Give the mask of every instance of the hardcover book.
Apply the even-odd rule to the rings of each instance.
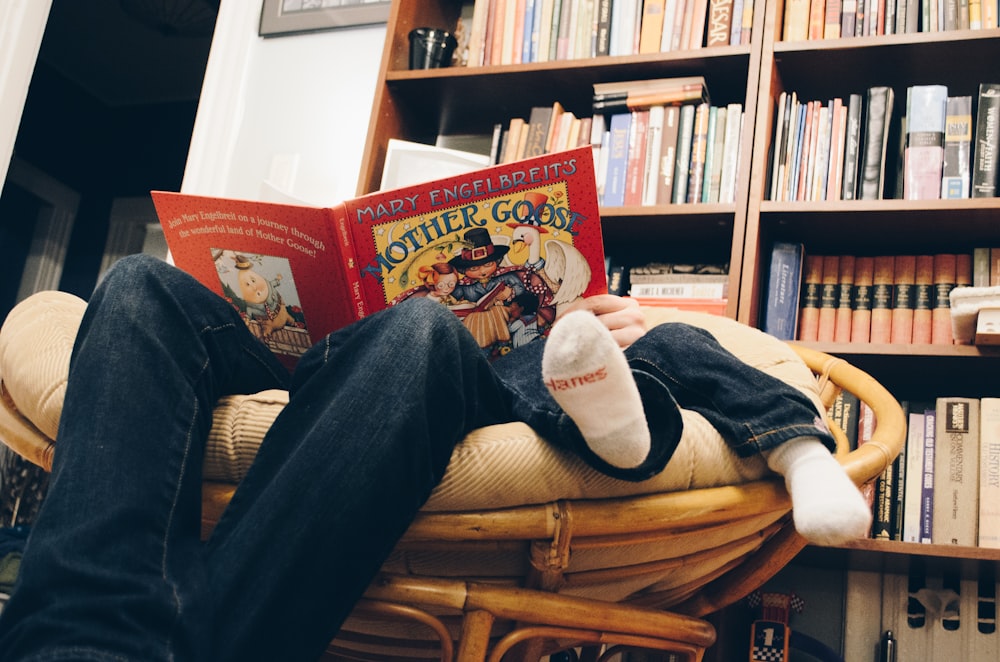
[[[978,483],[979,465],[979,402],[978,398],[958,397],[941,397],[936,400],[936,441],[934,482],[933,543],[974,547],[977,543],[977,531],[979,491]]]
[[[859,198],[865,200],[883,199],[886,167],[886,151],[888,143],[890,121],[894,98],[893,88],[883,86],[869,87],[867,99],[864,146],[862,153],[860,192]]]
[[[1000,549],[1000,398],[986,397],[980,400],[980,424],[979,487],[979,514],[978,547]]]
[[[998,152],[1000,148],[1000,83],[982,83],[979,88],[972,175],[972,197],[997,197],[997,174]]]
[[[917,85],[907,88],[907,105],[906,109],[907,127],[904,154],[904,199],[912,200],[940,199],[944,156],[946,121],[946,107],[948,100],[948,88],[942,85]]]
[[[796,336],[804,249],[802,243],[776,242],[772,248],[764,324],[763,331],[783,340],[794,340]]]
[[[817,341],[819,337],[819,321],[823,283],[824,255],[805,254],[802,279],[801,304],[799,316],[798,340],[805,341]]]
[[[233,304],[251,329],[289,366],[326,334],[375,312],[413,297],[428,297],[450,307],[475,336],[486,354],[493,358],[531,340],[546,336],[559,305],[606,290],[604,258],[591,149],[584,147],[403,188],[369,194],[327,208],[227,199],[154,191],[152,197],[175,263]]]
[[[944,159],[942,171],[941,198],[950,199],[970,198],[970,174],[972,131],[972,96],[955,96],[948,98],[946,108]]]
[[[852,308],[851,343],[865,343],[870,342],[874,272],[874,258],[870,256],[857,256],[855,263],[854,283],[852,289]]]

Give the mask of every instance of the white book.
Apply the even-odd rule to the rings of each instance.
[[[738,103],[732,103],[727,106],[725,135],[724,139],[725,143],[724,147],[719,197],[719,203],[731,203],[735,201],[736,179],[737,175],[743,119],[742,104]]]
[[[962,397],[941,397],[936,400],[936,438],[932,543],[973,547],[977,545],[979,450],[979,399]]]
[[[661,139],[665,116],[665,106],[654,106],[649,109],[647,129],[647,142],[644,167],[642,205],[655,205],[657,199],[659,175],[660,175]]]
[[[979,517],[978,546],[995,549],[1000,548],[1000,398],[987,397],[980,400],[980,444],[979,467]]]
[[[902,542],[920,542],[920,508],[924,454],[924,414],[922,410],[909,412],[905,456],[906,460],[903,507]]]

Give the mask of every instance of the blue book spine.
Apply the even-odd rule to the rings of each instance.
[[[535,26],[535,10],[536,0],[526,0],[522,44],[522,63],[530,63],[536,61],[537,33]],[[540,8],[541,2],[537,0],[537,4]]]
[[[624,206],[625,186],[627,170],[629,134],[632,119],[631,112],[612,114],[609,125],[609,146],[608,161],[603,204],[607,206]]]
[[[794,340],[796,336],[804,249],[802,243],[776,242],[772,247],[765,315],[764,331],[782,340]]]

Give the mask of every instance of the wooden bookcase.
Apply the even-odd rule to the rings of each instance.
[[[804,242],[807,253],[871,255],[970,252],[976,246],[1000,246],[1000,198],[916,201],[899,200],[804,202],[773,202],[766,199],[768,154],[773,140],[777,101],[782,91],[795,91],[804,99],[844,98],[876,85],[890,85],[896,94],[892,121],[898,124],[905,110],[906,87],[919,84],[945,84],[951,94],[971,94],[975,103],[979,83],[998,81],[995,53],[1000,52],[1000,30],[969,30],[788,42],[780,41],[785,0],[767,0],[761,47],[760,94],[757,105],[738,320],[756,326],[761,319],[769,246],[776,240]],[[993,348],[964,345],[918,345],[807,343],[814,348],[841,356],[872,374],[900,399],[924,399],[940,395],[1000,396],[1000,352]],[[900,567],[899,559],[911,555],[944,559],[1000,561],[1000,551],[872,540],[860,541],[841,556],[854,567],[870,567],[881,562],[888,570]]]
[[[804,98],[843,98],[881,84],[893,86],[896,98],[893,122],[899,122],[909,85],[939,83],[948,85],[950,93],[975,95],[980,82],[997,81],[996,53],[1000,52],[1000,30],[957,31],[791,42],[780,41],[785,0],[756,0],[751,44],[678,52],[499,66],[462,67],[416,71],[408,70],[408,32],[418,26],[453,28],[468,0],[397,2],[392,7],[357,193],[362,194],[378,189],[388,138],[398,138],[433,144],[439,134],[485,134],[515,116],[527,118],[531,107],[559,102],[578,115],[589,114],[593,83],[667,76],[705,75],[713,103],[743,102],[745,113],[735,204],[696,204],[602,209],[607,254],[639,263],[648,260],[729,261],[731,274],[729,316],[756,327],[760,321],[769,247],[774,240],[802,241],[808,253],[875,254],[970,252],[974,246],[1000,246],[1000,199],[902,201],[773,202],[766,200],[767,169],[777,99],[782,91],[795,91]],[[945,395],[1000,396],[1000,350],[970,346],[811,343],[815,348],[843,357],[874,375],[900,399]],[[917,554],[950,561],[1000,561],[1000,551],[864,540],[832,555],[850,567],[869,567]]]
[[[602,216],[607,254],[631,263],[664,260],[730,263],[730,292],[737,292],[742,262],[752,141],[757,101],[764,5],[755,13],[752,44],[658,54],[595,58],[502,66],[462,67],[414,71],[408,70],[408,31],[420,26],[453,28],[467,0],[431,0],[427,2],[394,2],[387,27],[387,35],[357,192],[361,194],[378,189],[389,137],[433,144],[439,134],[490,134],[495,123],[506,123],[514,116],[527,118],[532,106],[549,105],[557,101],[578,116],[590,115],[593,83],[691,75],[705,76],[713,104],[743,103],[745,116],[735,204],[697,204],[603,208]],[[736,318],[738,297],[731,295],[727,314]]]

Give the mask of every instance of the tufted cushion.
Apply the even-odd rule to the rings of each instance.
[[[640,483],[619,481],[597,473],[573,455],[546,443],[525,425],[517,422],[474,430],[456,447],[447,474],[434,492],[425,510],[461,510],[546,502],[563,498],[601,498],[743,483],[760,478],[768,472],[761,458],[738,459],[703,417],[686,409],[682,414],[686,430],[669,466],[658,476]],[[4,389],[3,406],[33,423],[39,433],[39,445],[55,439],[73,341],[85,306],[83,301],[65,293],[43,292],[28,298],[12,310],[0,331],[0,380]],[[265,391],[253,395],[224,397],[216,407],[205,462],[205,474],[207,479],[236,483],[245,473],[266,430],[288,401],[285,391]],[[822,413],[814,375],[786,344],[757,330],[722,317],[668,309],[644,309],[649,325],[678,320],[705,328],[738,357],[810,395]]]

